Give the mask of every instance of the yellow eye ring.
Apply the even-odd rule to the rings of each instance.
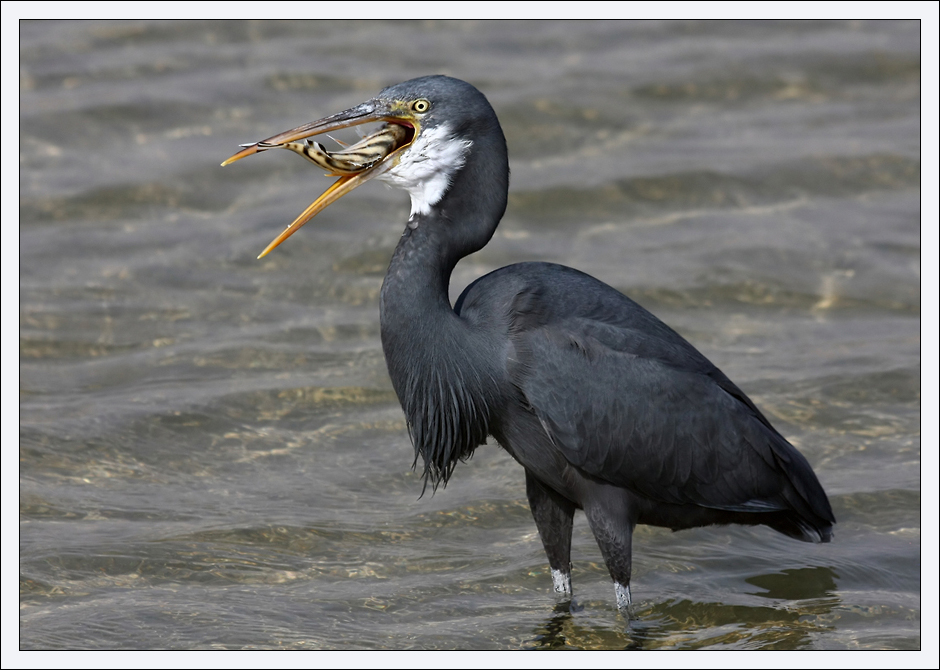
[[[429,110],[431,105],[429,101],[425,99],[420,99],[413,102],[411,106],[413,111],[417,113],[424,113]]]

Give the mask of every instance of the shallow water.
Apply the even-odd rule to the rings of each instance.
[[[920,393],[920,40],[918,23],[624,23],[40,22],[20,25],[20,646],[25,649],[252,648],[510,648],[912,649],[921,646]],[[371,183],[334,205],[263,261],[254,256],[330,183],[305,161],[282,151],[219,168],[238,146],[351,106],[391,83],[438,71],[468,80],[488,95],[507,133],[512,169],[510,209],[489,246],[457,266],[451,294],[504,263],[538,259],[573,265],[624,291],[682,333],[742,387],[809,460],[829,495],[838,521],[831,545],[802,544],[764,528],[720,527],[678,532],[639,526],[634,547],[635,619],[628,624],[616,611],[610,579],[582,515],[575,521],[574,606],[555,600],[546,560],[526,502],[522,469],[494,444],[457,469],[447,489],[423,497],[405,424],[386,371],[379,338],[377,298],[385,269],[408,212],[407,196]]]

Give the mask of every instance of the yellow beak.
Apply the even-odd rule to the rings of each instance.
[[[362,184],[395,166],[402,151],[411,144],[418,131],[417,125],[413,119],[393,110],[384,102],[370,101],[344,111],[281,133],[246,147],[223,162],[223,167],[247,156],[284,145],[298,140],[352,126],[373,122],[390,122],[412,128],[413,132],[408,140],[375,165],[354,174],[343,175],[320,196],[265,248],[258,258],[262,258],[325,208]]]

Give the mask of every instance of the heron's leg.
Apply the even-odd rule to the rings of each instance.
[[[590,526],[604,558],[610,574],[613,580],[618,609],[626,611],[632,603],[630,584],[632,565],[632,535],[635,524],[630,517],[628,505],[622,491],[617,491],[611,487],[589,505],[585,505],[585,511]]]
[[[542,484],[526,469],[526,490],[532,513],[550,564],[555,592],[567,595],[571,595],[571,574],[570,552],[572,532],[572,525],[575,508],[574,504]]]

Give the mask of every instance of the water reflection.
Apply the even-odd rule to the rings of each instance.
[[[834,570],[826,567],[813,567],[811,568],[787,569],[777,573],[761,575],[745,579],[745,581],[766,590],[765,592],[753,592],[751,595],[775,599],[800,600],[827,598],[834,596],[838,577]]]
[[[831,614],[842,602],[831,594],[836,574],[825,568],[790,570],[784,575],[765,575],[746,580],[750,582],[772,582],[778,590],[778,595],[758,594],[788,601],[769,607],[697,602],[685,599],[672,599],[634,611],[629,621],[620,614],[616,615],[623,626],[598,625],[597,616],[585,616],[584,607],[573,600],[556,604],[549,619],[536,630],[528,645],[534,649],[630,649],[634,650],[715,648],[792,650],[812,648],[818,636],[834,629]],[[808,577],[814,583],[806,587],[797,584]]]

